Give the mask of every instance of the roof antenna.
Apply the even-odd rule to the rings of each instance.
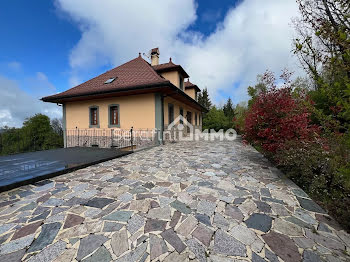
[[[143,56],[147,57],[149,60],[151,57],[151,50],[146,54],[147,53],[143,53]]]

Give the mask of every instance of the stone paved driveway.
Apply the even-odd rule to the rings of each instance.
[[[350,237],[293,183],[286,179],[251,147],[244,146],[239,142],[202,142],[170,144],[140,152],[61,176],[34,186],[26,186],[0,195],[0,261],[99,261],[192,261],[322,261],[349,261]]]

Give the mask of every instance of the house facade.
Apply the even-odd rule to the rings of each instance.
[[[161,133],[180,115],[184,116],[195,128],[201,129],[202,123],[202,113],[206,110],[197,101],[197,95],[200,89],[188,80],[189,76],[181,66],[173,63],[170,57],[169,63],[159,64],[159,48],[154,48],[151,52],[151,64],[141,57],[141,54],[136,58],[122,65],[108,71],[98,76],[64,92],[41,98],[45,102],[57,103],[63,107],[63,122],[65,133],[65,145],[67,146],[67,137],[70,130],[93,130],[97,132],[103,130],[129,130],[132,126],[135,130],[156,129]]]

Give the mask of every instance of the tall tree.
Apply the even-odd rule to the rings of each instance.
[[[205,89],[199,94],[198,98],[198,102],[204,107],[209,110],[210,109],[212,105],[207,88],[203,88]]]
[[[223,109],[225,116],[230,120],[228,121],[232,122],[235,115],[234,107],[232,101],[230,97],[229,97],[227,101],[223,107]]]
[[[338,126],[339,131],[344,132],[350,128],[350,15],[350,4],[349,0],[297,0],[301,14],[301,18],[295,20],[295,26],[298,36],[294,41],[295,46],[294,51],[298,56],[300,61],[315,83],[315,87],[310,93],[312,99],[318,112],[318,121],[322,123],[326,121],[335,121],[339,124],[332,126]]]

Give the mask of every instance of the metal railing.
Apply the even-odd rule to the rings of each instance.
[[[158,138],[159,132],[155,129],[134,129],[132,128],[127,130],[123,129],[103,129],[99,128],[93,129],[68,129],[65,131],[66,137],[66,147],[90,147],[111,148],[128,149],[132,150],[139,149],[152,146],[157,145],[159,140]]]

